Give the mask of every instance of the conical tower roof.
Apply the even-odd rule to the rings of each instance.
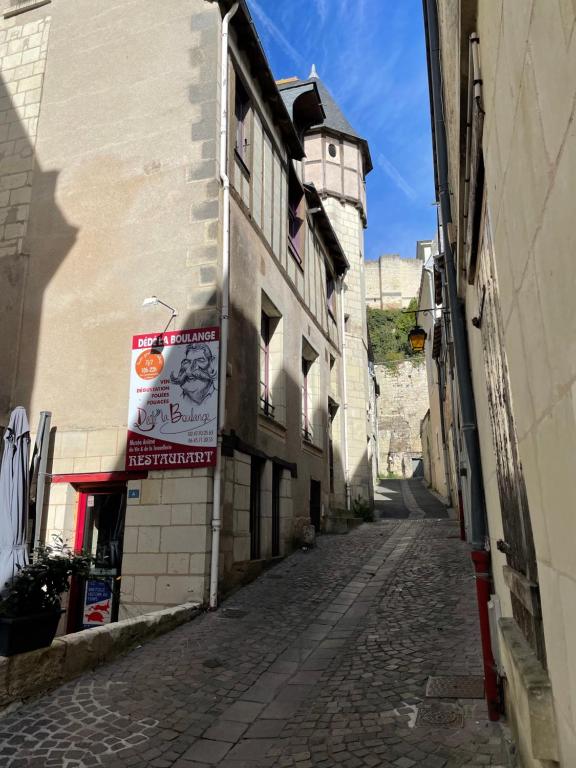
[[[318,91],[325,116],[322,122],[311,126],[309,130],[325,129],[329,131],[345,135],[361,143],[366,175],[373,168],[367,141],[353,128],[330,92],[318,76],[315,66],[313,64],[309,78],[305,80],[292,79],[279,85],[279,90],[286,105],[290,112],[291,106],[299,92],[304,90],[311,85],[315,85]]]

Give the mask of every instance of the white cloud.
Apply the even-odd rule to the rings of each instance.
[[[301,67],[305,68],[306,63],[303,57],[288,40],[272,20],[262,8],[256,0],[248,0],[251,10],[263,28],[276,42],[293,61]]]
[[[396,168],[382,153],[380,153],[377,160],[378,164],[393,182],[410,200],[414,201],[417,197],[417,193]]]
[[[324,26],[328,13],[327,0],[314,0],[315,7],[318,15],[320,19],[320,27]]]

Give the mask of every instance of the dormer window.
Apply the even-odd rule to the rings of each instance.
[[[237,154],[244,164],[249,168],[249,146],[250,148],[249,132],[250,98],[239,76],[236,74],[235,103],[235,117],[236,125],[235,148]]]
[[[304,239],[305,229],[304,225],[305,207],[304,190],[292,167],[289,174],[288,203],[288,242],[290,251],[292,255],[301,266],[303,262],[304,250]]]

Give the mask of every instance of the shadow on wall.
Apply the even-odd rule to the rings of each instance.
[[[78,230],[69,224],[61,213],[56,202],[56,189],[59,171],[44,172],[36,160],[34,143],[21,116],[25,106],[16,107],[10,90],[0,74],[0,134],[4,139],[0,145],[0,284],[2,288],[0,303],[0,358],[3,362],[0,384],[0,425],[7,424],[10,410],[17,405],[23,405],[29,412],[30,398],[34,382],[42,308],[51,279],[74,245]],[[48,234],[52,237],[53,247],[43,255],[43,263],[31,270],[31,263],[34,258],[34,242]],[[29,227],[29,216],[31,202],[38,213]],[[32,429],[36,426],[37,414],[28,413]]]
[[[312,480],[320,482],[324,501],[329,488],[327,418],[327,403],[318,403],[311,417],[315,423],[321,425],[318,448],[311,447],[307,456],[302,453],[301,392],[301,381],[284,371],[287,420],[284,439],[279,440],[257,428],[262,418],[260,411],[260,326],[233,301],[230,308],[229,366],[225,434],[240,440],[239,451],[271,460],[278,458],[281,462],[297,465],[297,479],[292,484],[291,534],[287,541],[289,549],[294,535],[304,525],[309,525],[311,521],[310,485]],[[218,325],[218,292],[215,286],[213,292],[205,305],[178,318],[177,326],[171,325],[170,329],[183,329]],[[232,572],[231,563],[225,553],[231,551],[230,543],[238,533],[236,508],[223,494],[221,564],[226,563],[228,574]],[[337,493],[344,499],[342,459],[338,447],[334,446],[334,472]],[[110,339],[112,345],[123,345],[126,367],[120,374],[128,379],[131,353],[131,337],[121,338],[116,337]],[[90,363],[92,352],[89,346],[78,350],[78,364],[80,368]],[[149,327],[141,332],[157,333],[162,329],[159,316],[151,315]],[[107,471],[125,472],[125,457],[119,454],[115,464]],[[242,262],[232,254],[232,272],[242,269]],[[158,293],[169,299],[169,284],[158,286]],[[61,383],[72,394],[75,388],[75,381]],[[52,474],[53,441],[47,471]],[[271,509],[261,509],[261,515],[270,517]],[[45,509],[43,537],[46,536],[47,513]],[[262,542],[263,553],[269,548],[270,542]],[[209,507],[205,523],[210,524],[211,511]],[[140,322],[141,318],[134,314],[134,322]],[[124,409],[128,416],[128,399]],[[94,286],[93,291],[104,290]],[[260,500],[264,504],[264,493]],[[159,517],[158,526],[163,524]],[[59,428],[56,422],[54,432]],[[211,546],[208,540],[207,552]]]

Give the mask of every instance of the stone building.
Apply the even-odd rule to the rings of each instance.
[[[361,497],[370,502],[373,500],[373,482],[377,475],[376,398],[374,371],[369,359],[369,346],[366,313],[366,301],[364,243],[363,231],[367,224],[365,177],[373,169],[367,142],[354,130],[313,68],[309,80],[303,81],[293,77],[280,82],[280,89],[286,104],[294,109],[306,98],[306,93],[313,87],[319,95],[325,115],[322,120],[308,127],[304,135],[303,179],[315,187],[318,192],[350,265],[343,282],[342,312],[345,329],[343,359],[347,406],[346,411],[346,464],[351,499]]]
[[[396,254],[386,254],[373,261],[367,261],[365,265],[366,295],[367,306],[382,309],[398,309],[407,308],[410,302],[418,293],[424,260],[429,256],[431,241],[417,241],[416,259],[403,258]]]
[[[4,424],[13,405],[25,405],[33,424],[41,410],[52,413],[41,539],[59,533],[72,544],[106,554],[114,619],[192,600],[215,602],[220,591],[258,571],[264,561],[285,554],[310,523],[322,530],[347,507],[347,485],[371,498],[370,448],[365,390],[369,383],[362,287],[362,227],[365,220],[363,179],[369,169],[367,144],[359,137],[332,139],[355,168],[357,186],[351,200],[328,197],[312,186],[303,153],[327,142],[324,129],[304,132],[327,117],[315,82],[304,83],[298,105],[284,106],[244,3],[172,0],[168,3],[74,0],[2,2],[0,6],[0,111],[0,250],[3,374],[0,384],[0,418]],[[219,399],[220,443],[185,454],[161,454],[169,446],[156,440],[159,452],[149,456],[144,428],[157,428],[176,383],[182,389],[168,422],[192,422],[204,396]],[[183,354],[180,371],[158,380],[169,351],[187,329],[200,329],[194,339],[221,338],[220,349],[193,340]],[[128,421],[131,371],[142,379],[136,392],[158,406]],[[68,629],[84,625],[82,593],[68,610]],[[127,427],[140,436],[126,462]],[[133,339],[148,348],[131,364]],[[198,434],[216,435],[215,409],[208,429]]]
[[[576,317],[573,310],[576,281],[573,199],[576,188],[576,78],[576,5],[558,0],[514,3],[449,0],[424,0],[440,220],[444,241],[436,264],[442,284],[443,317],[439,355],[453,398],[457,493],[462,494],[466,532],[476,564],[491,562],[492,601],[479,600],[479,611],[491,617],[491,637],[484,636],[486,689],[492,714],[497,715],[497,672],[503,691],[507,717],[514,731],[523,767],[576,766],[576,559],[574,555],[576,480],[572,462],[576,452]]]
[[[455,444],[455,432],[453,420],[452,395],[450,381],[446,375],[449,366],[447,345],[442,343],[442,311],[441,306],[436,307],[436,299],[441,305],[441,287],[438,273],[435,269],[435,261],[438,255],[437,243],[434,243],[431,254],[424,264],[418,298],[418,306],[422,311],[419,315],[419,324],[425,330],[427,337],[424,353],[425,363],[428,409],[421,421],[420,431],[424,478],[428,485],[456,509],[458,508],[456,451]]]

